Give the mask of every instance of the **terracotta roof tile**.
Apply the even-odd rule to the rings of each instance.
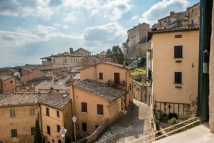
[[[127,91],[120,89],[115,88],[107,86],[106,84],[102,83],[92,80],[87,79],[79,82],[74,83],[74,87],[76,87],[83,90],[87,91],[95,95],[100,96],[100,97],[110,101],[113,101],[117,99],[127,93]]]

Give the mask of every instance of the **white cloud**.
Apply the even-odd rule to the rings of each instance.
[[[132,21],[138,19],[138,15],[136,15],[132,17],[131,20]]]
[[[83,8],[84,8],[88,10],[95,9],[93,8],[98,8],[100,5],[101,0],[65,0],[64,2],[64,6],[67,7]]]
[[[95,15],[99,13],[99,10],[92,10],[91,13],[91,15]]]
[[[63,29],[67,29],[70,28],[66,25],[63,25],[62,27]]]
[[[62,3],[55,0],[45,0],[47,1],[41,0],[34,1],[24,0],[7,0],[5,1],[0,1],[0,15],[9,16],[23,16],[21,17],[32,16],[41,17],[46,20],[49,20],[54,13],[58,12],[60,8],[62,5]]]
[[[71,12],[73,13],[68,13],[65,18],[64,21],[75,22],[77,19],[75,15],[75,12]]]
[[[61,25],[62,24],[54,23],[53,22],[53,26],[56,27],[60,27]]]
[[[93,46],[105,48],[107,47],[110,48],[114,45],[120,45],[126,38],[126,29],[125,29],[120,25],[116,22],[112,22],[105,25],[99,26],[89,27],[85,29],[84,33],[84,37],[85,45],[88,47],[95,47]],[[103,50],[105,50],[104,48]]]
[[[142,15],[142,17],[138,20],[141,22],[146,22],[150,24],[152,24],[157,23],[158,19],[162,18],[169,15],[170,11],[174,11],[178,12],[180,11],[184,11],[188,5],[188,0],[161,0],[163,1],[159,2],[151,7],[148,11],[145,11]]]

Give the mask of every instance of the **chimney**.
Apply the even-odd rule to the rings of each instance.
[[[126,62],[124,60],[123,62],[123,66],[125,69],[126,66]]]
[[[70,48],[70,54],[73,54],[73,48]]]
[[[53,54],[50,55],[53,56]]]
[[[174,15],[174,11],[171,11],[170,14],[170,16],[173,16]]]

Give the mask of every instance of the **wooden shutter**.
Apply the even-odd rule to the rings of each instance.
[[[182,83],[182,72],[175,72],[175,83],[179,83],[177,84]]]
[[[97,114],[102,115],[103,115],[103,105],[97,104]]]
[[[118,73],[114,73],[114,83],[116,84],[120,84],[120,74]]]
[[[83,102],[81,103],[82,107],[82,112],[87,112],[87,103]]]

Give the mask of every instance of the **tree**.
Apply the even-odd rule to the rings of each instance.
[[[111,49],[109,49],[108,48],[107,53],[106,57],[108,58],[112,58],[114,62],[119,62],[117,63],[122,64],[124,59],[124,55],[120,47],[117,45],[118,46],[113,46],[111,51]]]
[[[40,129],[38,117],[36,120],[35,126],[34,139],[33,143],[43,143],[43,137]]]

